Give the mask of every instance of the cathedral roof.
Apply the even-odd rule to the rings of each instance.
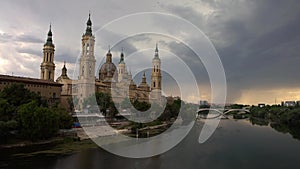
[[[64,80],[70,80],[70,79],[67,75],[67,69],[65,65],[65,61],[64,64],[64,65],[62,69],[62,73],[60,77],[58,77],[56,81],[59,82],[63,81]]]
[[[147,85],[146,79],[145,72],[144,72],[141,83],[140,84],[138,87],[139,89],[143,89],[148,90],[150,89],[148,83]]]

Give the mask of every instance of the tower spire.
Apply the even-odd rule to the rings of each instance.
[[[51,24],[50,22],[49,29],[47,36],[49,37],[47,37],[47,41],[46,41],[45,45],[54,46],[52,38],[52,33]]]
[[[62,76],[67,76],[67,70],[66,65],[66,61],[64,61],[64,65],[62,69]]]
[[[92,36],[92,23],[90,17],[91,19],[91,15],[89,10],[89,15],[88,20],[86,24],[87,24],[87,26],[85,34],[86,36],[89,35],[87,36]]]
[[[158,48],[158,43],[156,43],[155,56],[156,57],[158,58],[159,56],[158,51],[159,53]]]
[[[123,46],[122,48],[120,58],[119,64],[120,63],[124,63],[124,59]]]

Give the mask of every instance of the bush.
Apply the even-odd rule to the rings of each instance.
[[[16,121],[14,120],[10,120],[12,121],[3,122],[5,121],[0,121],[0,143],[3,143],[7,142],[8,139],[11,134],[10,132],[13,130],[17,130],[16,129],[18,125]]]

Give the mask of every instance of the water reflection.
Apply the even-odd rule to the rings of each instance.
[[[10,168],[23,169],[25,168],[38,169],[97,169],[101,168],[106,169],[113,169],[117,168],[128,169],[181,169],[208,168],[212,169],[227,168],[247,168],[251,169],[262,168],[271,168],[275,169],[288,168],[299,168],[298,162],[300,149],[300,141],[292,138],[290,134],[280,133],[282,126],[273,126],[268,122],[250,119],[252,120],[222,120],[219,127],[211,138],[205,144],[199,144],[197,140],[203,124],[198,122],[187,137],[178,145],[171,150],[161,155],[150,158],[140,159],[130,159],[117,156],[103,150],[99,148],[89,149],[80,152],[67,155],[56,155],[50,154],[27,157],[12,158],[0,161],[0,168]]]

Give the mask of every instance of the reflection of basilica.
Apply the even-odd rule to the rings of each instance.
[[[97,92],[111,93],[114,98],[114,101],[122,102],[126,97],[132,100],[144,101],[148,102],[150,93],[151,91],[151,99],[159,101],[161,100],[161,82],[162,78],[161,73],[161,63],[158,51],[158,47],[156,44],[155,55],[152,61],[151,88],[147,83],[145,73],[143,75],[141,83],[137,86],[133,80],[131,73],[128,71],[125,63],[123,49],[120,55],[120,60],[117,68],[112,61],[112,54],[110,48],[106,56],[106,62],[101,67],[99,71],[99,77],[95,79],[95,64],[96,62],[94,54],[95,37],[92,33],[92,23],[89,15],[86,31],[82,37],[82,49],[81,56],[79,60],[79,74],[77,80],[71,80],[67,75],[67,71],[65,64],[62,70],[62,74],[56,81],[56,82],[63,84],[61,96],[63,104],[67,104],[67,100],[74,96],[78,101],[79,109],[83,109],[82,105],[85,99]],[[54,44],[47,46],[47,42],[44,47],[44,52],[49,50],[49,56],[54,55]],[[54,66],[49,64],[49,69],[54,71]],[[41,66],[42,72],[44,71],[45,66]],[[50,78],[53,76],[47,72]],[[47,75],[40,75],[43,77]]]

